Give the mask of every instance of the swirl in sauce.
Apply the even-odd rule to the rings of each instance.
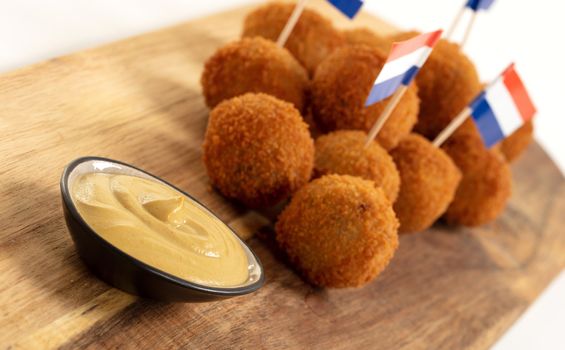
[[[116,247],[131,256],[155,268],[189,281],[210,286],[226,287],[240,285],[246,282],[249,277],[247,256],[241,244],[228,227],[196,202],[175,190],[159,182],[134,176],[103,173],[90,173],[82,175],[74,181],[71,191],[74,203],[82,217],[97,234]]]

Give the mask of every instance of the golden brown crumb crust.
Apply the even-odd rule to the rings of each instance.
[[[312,83],[311,99],[313,115],[318,126],[325,132],[341,129],[357,129],[369,131],[389,101],[391,97],[365,108],[364,104],[375,79],[382,68],[387,57],[377,49],[363,46],[349,46],[338,49],[319,65]],[[401,139],[409,133],[416,122],[419,109],[419,102],[416,85],[412,84],[402,98],[389,119],[377,136],[377,140],[385,149],[389,150],[395,147]]]
[[[418,86],[418,95],[421,101],[420,112],[414,131],[423,135],[429,139],[434,138],[464,107],[468,105],[481,89],[481,85],[477,71],[473,63],[460,49],[458,45],[442,39],[437,44],[426,62],[416,77],[416,82]],[[406,40],[418,34],[417,32],[407,32],[392,36],[389,40]]]
[[[345,30],[342,32],[348,45],[354,45],[368,45],[367,46],[379,49],[385,54],[387,54],[391,43],[387,39],[367,28],[356,28],[354,29]]]
[[[323,59],[337,48],[345,44],[344,38],[340,32],[334,28],[331,22],[313,10],[306,8],[301,15],[296,25],[292,31],[285,45],[285,46],[309,72],[312,76],[318,65]],[[275,41],[277,40],[279,35],[291,14],[295,6],[294,4],[277,2],[264,5],[249,13],[245,19],[242,37],[249,37],[260,36]]]
[[[321,136],[315,140],[315,158],[314,173],[316,177],[328,174],[336,174],[357,176],[374,182],[376,186],[381,187],[391,202],[395,201],[397,197],[400,185],[400,177],[398,171],[392,158],[377,142],[373,142],[368,148],[364,147],[367,136],[365,132],[357,130],[339,130],[326,135]]]
[[[528,121],[508,137],[501,141],[498,147],[501,152],[505,158],[509,162],[513,162],[527,149],[528,145],[532,142],[533,138],[533,131],[534,129],[532,121]]]
[[[226,45],[217,50],[206,62],[201,79],[201,83],[207,106],[212,108],[222,101],[248,92],[265,93],[272,95],[280,99],[293,103],[300,111],[304,111],[309,83],[307,72],[287,50],[277,47],[273,42],[260,38],[247,38]]]
[[[462,173],[463,177],[456,192],[455,197],[444,216],[448,223],[469,226],[478,226],[494,220],[504,209],[511,194],[511,175],[510,168],[500,152],[496,150],[487,150],[484,146],[482,141],[471,128],[458,130],[456,137],[450,138],[442,147],[453,160]]]
[[[313,169],[314,153],[314,144],[307,127],[298,111],[290,104],[265,94],[246,94],[223,102],[211,111],[203,147],[203,158],[211,183],[226,197],[238,200],[251,207],[271,206],[285,198],[309,181]]]
[[[380,188],[376,188],[371,181],[345,175],[327,175],[313,181],[299,190],[280,216],[276,226],[276,239],[291,261],[309,282],[315,285],[329,287],[359,287],[373,280],[388,264],[398,246],[398,238],[397,233],[398,223],[389,201]]]
[[[398,198],[394,205],[395,212],[400,222],[399,232],[404,233],[409,233],[421,231],[430,227],[445,211],[453,199],[461,178],[461,173],[449,156],[442,150],[435,147],[423,137],[417,134],[410,134],[400,142],[398,146],[390,152],[396,164],[401,178],[401,185]]]

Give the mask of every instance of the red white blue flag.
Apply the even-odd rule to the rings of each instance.
[[[511,64],[508,68],[475,99],[469,106],[472,111],[472,116],[478,128],[486,146],[490,147],[511,134],[523,124],[531,119],[537,111],[520,77],[515,69],[514,64]]]
[[[363,4],[363,0],[328,0],[330,3],[338,9],[345,15],[351,19],[357,14]]]
[[[493,4],[494,0],[468,0],[466,6],[474,11],[484,10],[488,10],[491,6]]]
[[[392,95],[402,85],[408,86],[425,62],[436,44],[442,36],[442,30],[438,30],[433,32],[422,34],[405,41],[393,43],[388,59],[377,77],[365,103],[366,107],[378,102]]]

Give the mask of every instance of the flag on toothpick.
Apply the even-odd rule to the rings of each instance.
[[[494,0],[468,0],[466,7],[469,8],[474,11],[484,10],[488,10],[491,6],[493,4]]]
[[[451,39],[463,16],[467,9],[473,10],[471,18],[467,26],[463,37],[460,43],[461,50],[465,45],[468,39],[475,21],[478,11],[483,10],[488,10],[494,2],[494,0],[468,0],[465,6],[460,10],[449,29],[446,33],[446,39],[450,40]]]
[[[338,9],[345,15],[351,19],[357,14],[363,4],[363,0],[328,0],[330,3]]]
[[[442,33],[441,29],[436,31],[420,35],[405,41],[393,43],[388,59],[377,77],[364,106],[368,106],[378,102],[394,94],[396,90],[402,86],[408,86],[427,59],[436,43],[438,42]]]
[[[530,120],[536,112],[534,105],[522,81],[515,68],[513,63],[502,73],[503,74],[492,83],[470,104],[471,114],[479,130],[484,142],[487,147],[491,147],[502,139],[510,135],[524,123]]]
[[[370,92],[365,102],[366,107],[392,96],[369,132],[366,139],[365,148],[371,144],[388,119],[406,91],[409,85],[425,62],[429,56],[435,45],[441,38],[442,30],[419,35],[415,37],[405,41],[393,43],[390,53],[388,58],[376,79]]]

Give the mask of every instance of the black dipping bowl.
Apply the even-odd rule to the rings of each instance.
[[[167,273],[142,262],[125,253],[102,238],[86,223],[78,212],[71,197],[70,188],[74,180],[81,174],[96,172],[131,175],[160,182],[176,190],[197,203],[214,215],[211,211],[189,195],[161,179],[133,166],[114,160],[96,157],[84,157],[73,161],[66,167],[63,173],[60,184],[64,213],[67,225],[79,255],[94,274],[109,284],[127,292],[141,296],[164,301],[199,302],[211,301],[251,293],[260,288],[264,282],[263,268],[259,260],[246,244],[230,229],[240,242],[247,255],[249,264],[249,278],[244,284],[232,287],[216,287],[203,285],[188,281]]]

